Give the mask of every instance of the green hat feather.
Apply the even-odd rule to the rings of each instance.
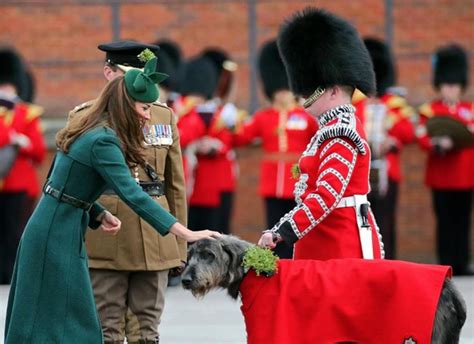
[[[126,72],[124,78],[127,91],[131,98],[137,101],[145,103],[153,103],[159,98],[159,91],[156,85],[166,79],[169,75],[162,73],[156,72],[157,59],[156,57],[151,59],[146,63],[143,71],[136,69],[132,69]]]

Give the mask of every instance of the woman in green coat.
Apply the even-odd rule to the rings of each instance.
[[[103,344],[101,328],[95,305],[89,277],[84,237],[87,226],[101,229],[112,234],[116,233],[120,227],[120,221],[94,201],[108,188],[112,188],[127,204],[163,236],[170,232],[190,242],[208,237],[219,236],[218,232],[208,231],[194,232],[179,224],[175,218],[156,203],[140,188],[130,173],[130,167],[145,163],[142,153],[141,145],[144,140],[141,128],[145,120],[149,118],[151,103],[159,97],[156,85],[165,76],[156,72],[156,57],[146,64],[144,72],[133,70],[107,84],[89,114],[72,121],[57,136],[58,154],[49,179],[44,189],[44,194],[34,212],[24,232],[17,255],[13,279],[8,302],[5,335],[6,344],[40,343]]]

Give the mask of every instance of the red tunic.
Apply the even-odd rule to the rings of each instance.
[[[411,143],[415,140],[415,133],[410,118],[414,113],[413,109],[408,105],[405,99],[399,96],[388,93],[379,98],[380,103],[384,106],[385,114],[383,126],[384,128],[384,135],[392,137],[397,142],[397,150],[387,153],[386,156],[388,167],[388,175],[389,179],[396,182],[400,182],[402,178],[400,164],[400,153],[404,145]],[[372,123],[365,123],[370,116],[370,107],[368,107],[368,99],[364,98],[354,104],[358,116],[362,121],[365,128]]]
[[[17,103],[12,110],[8,110],[0,113],[0,147],[10,143],[10,136],[13,131],[23,134],[29,138],[31,144],[28,147],[20,149],[18,156],[9,173],[3,180],[0,180],[0,192],[27,192],[29,197],[34,198],[37,196],[40,190],[39,183],[36,172],[36,166],[43,161],[46,153],[46,147],[41,128],[39,118],[43,111],[41,107],[35,105],[24,103]]]
[[[342,198],[354,195],[367,195],[370,190],[369,184],[370,152],[360,120],[354,114],[354,106],[347,104],[331,110],[318,118],[320,128],[307,147],[299,161],[300,175],[294,192],[297,205],[290,213],[286,214],[272,230],[280,232],[284,238],[289,236],[283,233],[289,232],[298,240],[295,245],[294,254],[294,259],[315,259],[324,260],[336,258],[359,258],[363,257],[354,207],[336,208]],[[383,255],[377,227],[370,212],[369,219],[372,235],[372,243],[374,258],[379,258]]]
[[[307,344],[331,344],[344,342],[370,344],[391,343],[403,343],[411,337],[416,343],[425,344],[430,343],[437,306],[444,280],[452,275],[448,266],[424,265],[398,261],[347,259],[336,259],[327,261],[301,260],[300,261],[280,260],[278,266],[278,273],[270,278],[256,276],[252,269],[244,278],[240,287],[242,303],[241,310],[245,319],[248,344],[286,344],[290,343]]]
[[[235,135],[235,143],[238,145],[245,145],[258,138],[262,139],[262,147],[265,153],[260,170],[260,182],[259,193],[264,197],[270,197],[286,199],[293,199],[293,193],[295,182],[291,172],[292,166],[297,163],[299,157],[312,137],[317,131],[317,121],[301,108],[297,107],[287,113],[278,111],[273,108],[264,109],[256,112],[252,117]]]
[[[205,137],[209,137],[220,141],[221,145],[213,154],[209,155],[198,154],[196,168],[194,172],[194,185],[192,194],[190,200],[190,205],[198,206],[213,207],[219,206],[221,193],[225,191],[233,191],[235,187],[235,180],[234,161],[231,157],[233,152],[232,149],[233,139],[231,131],[225,127],[220,117],[220,108],[213,116],[209,126],[206,130]]]
[[[420,116],[420,125],[417,131],[418,140],[421,147],[429,152],[428,160],[425,175],[425,184],[431,188],[442,190],[455,190],[472,189],[474,186],[474,147],[453,150],[443,155],[436,154],[433,150],[433,146],[424,126],[430,117],[437,116],[450,116],[462,122],[468,126],[474,126],[474,108],[473,103],[467,102],[460,102],[452,107],[447,106],[442,100],[437,100],[430,103],[422,105],[419,110]]]

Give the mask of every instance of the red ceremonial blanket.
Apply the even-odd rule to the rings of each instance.
[[[370,344],[398,344],[409,343],[426,344],[431,343],[431,335],[438,301],[445,278],[451,277],[451,271],[449,266],[424,265],[399,261],[348,259],[336,259],[327,261],[307,260],[280,260],[277,274],[269,278],[256,275],[253,270],[248,273],[242,282],[240,289],[242,301],[241,309],[245,319],[248,340],[248,344],[331,344],[344,342]]]

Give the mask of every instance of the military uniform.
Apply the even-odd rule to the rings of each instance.
[[[157,331],[164,305],[164,295],[167,284],[169,270],[181,266],[186,259],[187,245],[185,241],[171,234],[160,236],[147,222],[142,219],[116,195],[108,194],[101,197],[98,201],[122,221],[122,228],[116,236],[111,236],[101,231],[89,231],[86,238],[90,272],[96,302],[103,328],[105,341],[123,341],[124,331],[129,343],[145,340],[155,341],[158,337]],[[155,102],[151,109],[151,118],[144,128],[146,151],[146,160],[153,170],[148,172],[142,167],[131,169],[131,175],[142,182],[159,184],[158,196],[153,197],[157,203],[174,215],[180,223],[186,225],[187,221],[187,210],[183,169],[179,137],[174,114],[167,106]],[[136,43],[129,43],[115,51],[111,58],[120,61],[128,61],[132,66],[139,67],[138,62],[132,58],[145,47]],[[79,116],[87,111],[94,101],[82,104],[72,111],[70,117]],[[103,50],[110,51],[110,45],[104,45]],[[126,318],[127,306],[130,310]]]
[[[354,87],[366,94],[373,94],[375,90],[375,77],[370,57],[355,28],[341,18],[319,9],[307,9],[285,22],[280,31],[278,46],[287,71],[293,92],[306,98],[304,106],[312,109],[320,127],[304,151],[299,161],[299,179],[295,185],[294,194],[297,205],[270,230],[263,234],[261,240],[266,247],[270,232],[274,240],[295,243],[294,259],[313,259],[354,258],[375,259],[383,257],[383,247],[376,223],[367,200],[367,195],[370,189],[368,177],[370,165],[370,150],[361,121],[356,116],[354,107],[350,104],[344,104],[342,95],[338,105],[324,112],[316,106],[311,106],[320,100],[323,108],[326,104],[319,99],[326,92],[332,92],[334,86],[339,86],[339,92],[344,92],[343,86]]]
[[[8,149],[13,148],[17,153],[14,161],[6,175],[0,178],[0,284],[9,284],[11,281],[16,253],[21,236],[32,209],[30,199],[36,199],[40,190],[38,178],[36,172],[36,167],[44,160],[46,153],[46,145],[42,133],[40,118],[44,110],[39,106],[24,102],[16,95],[0,92],[0,149]],[[16,84],[15,79],[21,79],[24,72],[21,60],[15,53],[8,51],[0,51],[0,61],[2,65],[0,72],[0,84]],[[13,135],[23,135],[28,144],[21,146],[14,141]],[[7,163],[4,161],[0,161],[2,165]]]

